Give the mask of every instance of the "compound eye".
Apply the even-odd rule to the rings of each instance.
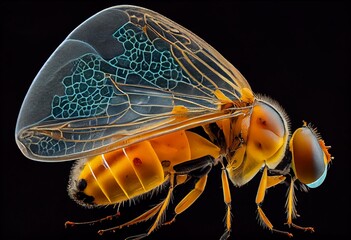
[[[328,163],[332,158],[328,152],[328,147],[324,146],[324,141],[320,139],[318,135],[315,130],[308,126],[304,122],[304,126],[296,130],[293,135],[290,141],[290,150],[292,153],[292,167],[295,174],[298,179],[309,187],[314,188],[320,186],[323,182],[326,176]]]

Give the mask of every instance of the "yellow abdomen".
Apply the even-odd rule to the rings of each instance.
[[[135,197],[148,192],[163,184],[167,179],[167,175],[173,170],[173,166],[177,164],[207,155],[211,155],[216,158],[219,154],[219,148],[195,133],[183,131],[174,132],[157,138],[131,145],[131,146],[86,159],[81,160],[73,169],[69,189],[71,197],[79,203],[88,206],[115,204]]]

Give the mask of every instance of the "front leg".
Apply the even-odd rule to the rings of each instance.
[[[282,182],[285,178],[284,176],[268,176],[267,171],[267,166],[265,166],[263,172],[259,186],[256,197],[256,201],[259,219],[260,219],[260,223],[265,227],[266,227],[272,231],[284,234],[290,237],[294,236],[289,232],[278,230],[274,228],[272,223],[270,221],[266,216],[261,207],[262,202],[264,201],[265,193],[268,188],[278,184],[278,183]]]
[[[294,189],[295,187],[294,183],[295,181],[292,177],[291,181],[290,186],[288,190],[286,205],[287,219],[287,223],[288,225],[297,229],[303,230],[306,231],[314,232],[314,228],[312,227],[304,227],[297,225],[292,222],[292,219],[297,217],[298,215],[296,211],[296,198]]]

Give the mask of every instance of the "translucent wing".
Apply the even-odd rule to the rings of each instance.
[[[55,51],[42,68],[31,85],[21,109],[16,128],[16,141],[25,155],[32,159],[46,161],[70,160],[85,156],[97,154],[180,129],[188,128],[236,115],[238,111],[223,110],[222,106],[227,103],[224,99],[230,99],[233,103],[240,102],[242,88],[250,88],[247,82],[237,70],[214,49],[190,31],[159,14],[143,8],[132,6],[118,6],[101,11],[84,22],[73,31]]]

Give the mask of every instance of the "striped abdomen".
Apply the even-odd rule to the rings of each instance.
[[[177,164],[207,155],[218,157],[220,149],[202,137],[194,133],[185,131],[180,131],[156,138],[148,141],[144,141],[130,146],[100,155],[81,160],[73,169],[69,186],[69,190],[71,197],[79,203],[86,206],[115,204],[127,200],[148,192],[163,184],[167,179],[167,174],[173,170],[173,166]]]

